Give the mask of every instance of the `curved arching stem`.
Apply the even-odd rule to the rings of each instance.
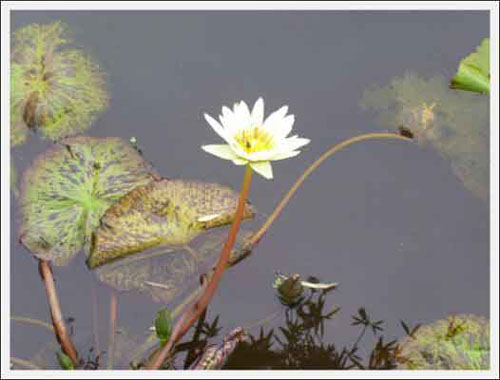
[[[324,162],[334,154],[347,147],[355,143],[371,140],[387,139],[391,139],[407,141],[411,141],[411,139],[395,133],[368,133],[350,138],[332,146],[331,148],[326,151],[311,164],[296,181],[256,233],[252,235],[248,241],[244,245],[243,250],[248,256],[254,247],[261,239],[265,233],[278,217],[291,199],[300,187],[311,174]],[[244,254],[238,261],[244,258]]]

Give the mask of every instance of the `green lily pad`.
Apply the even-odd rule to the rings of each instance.
[[[154,301],[169,304],[200,287],[199,276],[204,273],[210,273],[227,238],[227,228],[217,228],[206,232],[201,233],[184,246],[155,248],[131,255],[98,267],[94,271],[100,281],[118,291],[136,291],[150,296]],[[240,230],[232,255],[238,255],[245,243],[252,233],[246,230]]]
[[[111,207],[102,218],[102,222],[93,235],[91,252],[87,264],[91,269],[119,258],[157,246],[183,246],[206,229],[231,224],[237,207],[239,194],[228,187],[213,183],[205,183],[194,181],[174,180],[162,179],[137,188]],[[244,220],[254,216],[254,211],[248,203],[243,216]]]
[[[51,261],[57,265],[64,265],[83,248],[87,249],[92,231],[99,225],[100,218],[113,203],[136,187],[151,182],[150,165],[128,143],[118,138],[73,137],[63,140],[57,145],[37,157],[32,165],[25,173],[23,177],[20,200],[21,224],[20,242],[36,256]]]
[[[456,76],[451,79],[450,88],[481,93],[489,93],[490,89],[490,68],[489,63],[490,53],[489,38],[485,38],[477,48],[476,51],[467,56],[460,62]]]
[[[415,333],[406,337],[400,342],[401,352],[398,358],[399,363],[398,368],[403,369],[425,369],[484,370],[489,369],[490,365],[489,357],[490,353],[490,325],[487,319],[479,316],[462,314],[453,316],[419,327]]]
[[[32,24],[13,32],[11,52],[11,145],[15,146],[26,142],[30,128],[38,130],[42,136],[51,140],[56,140],[84,132],[89,128],[99,113],[107,108],[109,100],[104,74],[97,63],[81,49],[70,48],[66,45],[72,42],[66,25],[60,21],[45,25]]]

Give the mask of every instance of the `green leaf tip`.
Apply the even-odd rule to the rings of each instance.
[[[456,76],[451,79],[450,86],[451,88],[455,89],[480,93],[485,93],[489,94],[490,88],[490,75],[489,58],[490,54],[489,43],[489,38],[485,38],[477,48],[475,52],[472,53],[460,61]]]
[[[65,370],[74,370],[75,368],[74,364],[73,363],[69,357],[63,352],[59,350],[56,354],[58,362],[61,368]]]
[[[20,242],[37,257],[52,261],[56,265],[64,265],[83,248],[88,249],[92,231],[99,225],[101,217],[110,206],[120,198],[138,186],[145,185],[151,181],[150,166],[128,143],[118,138],[73,137],[65,139],[36,158],[31,167],[27,169],[23,177],[19,202],[21,217]]]
[[[167,308],[162,308],[157,312],[155,322],[155,328],[156,334],[158,338],[162,345],[168,340],[171,334],[173,321],[170,313]]]
[[[108,107],[109,95],[106,84],[105,75],[95,60],[82,50],[66,46],[72,42],[68,27],[63,23],[58,21],[50,24],[31,24],[15,31],[12,38],[11,71],[11,146],[22,145],[29,136],[29,129],[37,129],[44,138],[56,140],[81,133],[87,130],[98,115]]]

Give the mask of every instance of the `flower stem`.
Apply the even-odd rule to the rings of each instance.
[[[296,181],[260,228],[244,245],[244,252],[250,253],[253,248],[261,239],[265,233],[278,217],[299,188],[312,173],[325,161],[335,153],[355,143],[368,140],[383,139],[394,139],[398,140],[411,141],[410,139],[395,133],[369,133],[361,135],[355,136],[334,145],[324,153],[310,165]]]
[[[79,363],[77,351],[66,329],[55,286],[55,284],[51,269],[48,261],[41,259],[39,261],[39,271],[46,288],[46,292],[50,310],[51,317],[57,340],[59,341],[63,351],[71,360],[76,367]]]
[[[170,350],[176,342],[180,340],[194,323],[201,315],[211,300],[227,267],[231,251],[236,241],[237,234],[239,230],[250,188],[252,171],[251,167],[247,164],[236,211],[232,225],[216,266],[208,284],[199,299],[181,315],[173,330],[172,335],[159,354],[155,356],[153,362],[147,365],[147,369],[158,369],[166,358]]]

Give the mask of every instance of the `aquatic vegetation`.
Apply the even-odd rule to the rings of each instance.
[[[428,145],[437,150],[440,154],[451,162],[452,169],[455,174],[463,183],[465,187],[475,195],[484,199],[489,198],[489,105],[488,98],[478,96],[472,93],[460,92],[449,90],[446,80],[440,76],[426,79],[414,73],[407,73],[402,77],[394,77],[388,86],[368,88],[362,95],[361,104],[364,108],[371,108],[380,112],[380,124],[384,127],[392,129],[415,139],[419,144]]]
[[[103,264],[136,252],[160,245],[174,247],[179,247],[188,243],[196,236],[208,229],[230,224],[234,217],[238,200],[238,194],[228,187],[213,183],[205,183],[194,181],[175,180],[161,179],[135,189],[107,210],[93,236],[91,251],[88,261],[89,268],[94,268]],[[251,206],[247,202],[243,215],[244,219],[254,217],[254,212]]]
[[[400,342],[401,350],[398,360],[398,367],[404,369],[468,369],[472,370],[489,369],[489,357],[490,353],[489,336],[489,323],[486,318],[474,315],[461,314],[451,316],[420,327],[413,334],[406,337]]]
[[[289,276],[284,275],[277,271],[273,286],[276,290],[278,298],[282,304],[286,305],[291,307],[301,302],[304,289],[329,290],[336,288],[338,283],[321,283],[312,279],[309,281],[302,280],[300,274],[293,274]]]
[[[88,249],[92,232],[99,224],[101,218],[109,207],[120,198],[138,186],[151,182],[150,166],[128,143],[118,138],[73,137],[66,139],[37,157],[31,167],[24,173],[19,204],[21,217],[20,242],[38,258],[48,260],[57,265],[64,265],[83,248]]]
[[[240,342],[242,342],[246,337],[244,330],[240,327],[238,327],[225,336],[223,341],[219,346],[215,345],[208,347],[198,361],[191,368],[195,370],[207,370],[220,369],[227,362],[228,358],[232,353]]]
[[[219,136],[225,140],[228,144],[216,145],[202,145],[203,150],[223,159],[230,160],[237,165],[249,164],[252,169],[267,179],[273,179],[273,174],[270,161],[280,160],[296,156],[301,152],[296,150],[309,143],[310,139],[300,138],[295,135],[287,138],[291,131],[295,120],[294,115],[287,115],[288,107],[284,106],[271,114],[264,120],[264,100],[260,97],[255,103],[251,113],[245,101],[235,103],[232,110],[225,106],[221,109],[223,114],[219,116],[220,123],[207,114],[204,114],[205,119]]]
[[[220,231],[216,230],[201,234],[193,239],[188,245],[173,247],[163,247],[147,250],[120,258],[102,265],[93,270],[99,280],[117,291],[137,291],[150,296],[153,301],[171,305],[182,296],[200,289],[199,275],[208,274],[212,271],[218,254],[222,248],[227,232],[224,228]],[[246,239],[252,234],[248,231],[244,230],[238,234],[238,240],[234,252],[236,254]]]
[[[490,68],[489,64],[490,52],[490,42],[489,38],[485,38],[477,48],[475,52],[472,53],[460,61],[456,76],[451,79],[450,88],[481,93],[490,93]]]
[[[23,144],[28,137],[30,128],[38,130],[44,138],[55,140],[81,133],[87,130],[99,114],[107,108],[109,99],[103,72],[94,59],[82,50],[67,46],[72,42],[66,25],[60,21],[45,25],[32,24],[15,31],[12,38],[11,57],[11,146]]]

